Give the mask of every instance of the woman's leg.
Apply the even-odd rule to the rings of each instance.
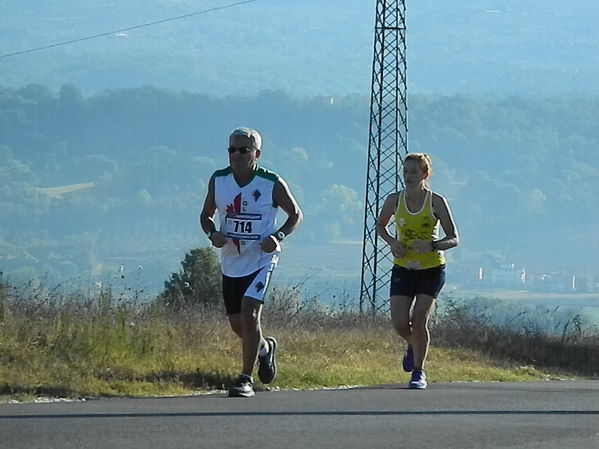
[[[413,300],[414,299],[406,296],[391,296],[390,301],[391,320],[394,329],[408,344],[412,344],[413,336],[410,314],[410,311]]]
[[[430,342],[430,336],[428,328],[428,321],[431,313],[434,309],[436,299],[432,296],[421,294],[417,294],[414,309],[411,319],[411,341],[414,351],[414,356],[415,368],[421,370],[424,368]]]

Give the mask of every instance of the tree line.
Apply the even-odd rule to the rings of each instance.
[[[211,172],[227,165],[226,148],[229,130],[241,125],[253,126],[263,133],[265,145],[261,161],[266,166],[281,173],[294,188],[307,216],[300,238],[307,248],[321,241],[362,240],[363,207],[368,133],[368,98],[363,96],[294,98],[281,92],[265,91],[253,97],[221,97],[149,87],[106,91],[85,97],[76,86],[66,85],[57,91],[38,84],[18,88],[0,88],[0,267],[4,272],[49,273],[59,279],[112,270],[126,260],[144,261],[144,275],[163,282],[187,249],[198,246],[197,216]],[[482,257],[560,266],[592,266],[599,239],[594,226],[599,214],[591,205],[599,194],[598,99],[562,98],[484,97],[416,95],[409,98],[409,151],[431,153],[434,166],[433,187],[449,198],[465,243],[454,256],[456,263],[471,263]]]

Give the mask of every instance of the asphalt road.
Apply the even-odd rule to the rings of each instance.
[[[341,390],[307,391],[260,391],[253,399],[227,398],[225,393],[183,398],[93,400],[84,402],[29,404],[0,404],[0,449],[60,449],[203,448],[285,449],[306,448],[417,448],[488,448],[599,449],[599,381],[552,381],[528,383],[463,383],[431,384],[426,391],[407,390],[404,385],[389,385]]]

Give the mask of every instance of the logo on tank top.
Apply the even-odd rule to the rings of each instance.
[[[241,211],[241,193],[239,193],[234,199],[232,204],[228,205],[227,208],[227,214],[239,214]],[[236,247],[239,253],[240,251],[240,243],[239,239],[233,238],[232,237],[232,242]]]
[[[258,201],[259,197],[260,199],[261,193],[260,191],[256,189],[253,193],[252,195],[253,195],[255,201]]]
[[[261,281],[256,284],[256,291],[259,292],[264,289],[264,285]]]

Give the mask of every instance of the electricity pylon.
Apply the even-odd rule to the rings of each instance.
[[[369,137],[366,190],[360,300],[360,313],[368,307],[373,314],[382,309],[386,308],[389,295],[389,282],[392,263],[390,251],[384,241],[377,237],[376,222],[378,214],[386,197],[390,194],[399,190],[403,183],[400,176],[400,169],[407,151],[407,76],[406,51],[405,0],[376,0],[376,13],[371,95]]]

